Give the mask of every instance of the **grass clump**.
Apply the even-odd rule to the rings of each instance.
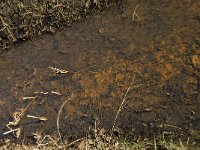
[[[79,18],[80,14],[80,5],[73,0],[64,0],[60,1],[50,0],[33,1],[9,0],[0,3],[0,7],[1,11],[0,16],[0,48],[6,49],[9,44],[14,42],[23,40],[31,38],[36,35],[40,35],[43,32],[53,32],[54,28],[58,28],[65,25],[68,25]]]
[[[28,39],[29,39],[44,32],[54,32],[54,29],[69,25],[83,16],[90,8],[100,9],[104,8],[108,6],[109,0],[69,0],[4,0],[0,2],[0,50],[6,50],[10,44]]]
[[[8,140],[3,144],[0,147],[0,149],[7,150],[11,150],[15,147],[15,150],[26,150],[30,149],[39,150],[39,149],[44,150],[67,149],[65,150],[71,149],[71,150],[75,149],[84,150],[96,150],[100,149],[105,150],[138,150],[196,150],[200,148],[196,145],[196,146],[190,141],[183,141],[179,139],[169,138],[163,138],[163,136],[162,135],[158,135],[152,138],[142,138],[141,136],[137,137],[133,137],[133,139],[120,138],[112,135],[113,134],[108,132],[103,129],[96,131],[95,129],[92,131],[97,132],[92,134],[88,134],[88,136],[75,140],[71,142],[66,142],[68,141],[61,142],[58,137],[53,137],[49,135],[41,136],[36,137],[36,144],[32,145],[16,144]]]

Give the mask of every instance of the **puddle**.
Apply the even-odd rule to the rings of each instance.
[[[123,132],[129,133],[133,131],[139,133],[159,131],[158,127],[163,124],[173,125],[185,129],[193,128],[191,129],[200,130],[200,107],[199,109],[200,99],[199,91],[200,83],[199,75],[200,67],[200,54],[199,31],[200,23],[198,19],[200,5],[199,1],[166,1],[145,1],[140,4],[137,10],[137,14],[140,18],[136,21],[132,21],[132,16],[137,3],[129,1],[127,7],[123,13],[114,8],[110,8],[100,15],[91,16],[74,24],[71,28],[64,29],[52,35],[47,34],[19,45],[4,53],[0,61],[0,110],[1,116],[0,137],[8,137],[1,135],[7,130],[6,125],[12,118],[12,114],[20,109],[25,108],[30,104],[31,100],[23,100],[23,97],[32,97],[36,95],[35,92],[48,92],[48,94],[41,94],[36,98],[31,106],[27,110],[20,124],[22,131],[21,140],[25,137],[29,138],[35,132],[40,132],[44,134],[51,134],[57,132],[56,122],[59,110],[61,106],[66,100],[70,99],[63,108],[60,118],[60,131],[63,137],[72,138],[83,136],[89,131],[89,128],[94,128],[95,119],[100,122],[99,126],[109,130],[113,127],[114,120],[118,110],[129,87],[131,87],[127,95],[123,109],[117,119],[116,126]],[[67,74],[56,74],[48,67],[50,66],[69,71]],[[49,120],[45,122],[38,122],[37,120],[25,117],[29,115],[45,117]],[[60,94],[61,95],[52,94],[52,91]],[[8,135],[9,138],[13,136]]]

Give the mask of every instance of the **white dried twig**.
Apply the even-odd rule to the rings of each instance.
[[[41,121],[46,121],[49,120],[45,117],[40,117],[29,115],[27,115],[28,118],[32,118],[37,119]]]
[[[54,73],[59,74],[66,74],[70,71],[60,69],[50,66],[49,65],[49,69],[51,69]]]
[[[19,137],[21,132],[21,128],[19,128],[13,129],[13,125],[15,127],[19,125],[19,123],[25,112],[33,102],[34,101],[36,97],[34,97],[34,98],[26,107],[26,108],[20,110],[20,111],[13,113],[13,121],[8,123],[7,125],[6,125],[9,130],[10,131],[5,132],[4,135],[11,133],[13,133],[15,137],[16,136],[18,139]]]
[[[12,129],[2,134],[5,135],[12,133],[17,137],[15,138],[19,138],[21,132],[21,128],[15,128],[17,129]]]
[[[112,129],[113,131],[116,125],[116,122],[119,115],[119,114],[123,108],[125,102],[128,94],[134,82],[134,80],[132,84],[131,82],[131,84],[128,88],[123,99],[121,104],[115,117]]]
[[[64,149],[65,149],[62,139],[62,137],[60,133],[60,123],[59,125],[60,119],[60,115],[64,106],[69,100],[69,99],[65,101],[61,106],[58,113],[57,120],[57,131],[62,144]]]
[[[55,91],[51,91],[51,93],[59,96],[62,94],[60,93]]]
[[[48,95],[49,95],[53,94],[58,96],[62,95],[62,94],[56,91],[52,91],[50,92],[34,92],[34,94],[39,95],[45,95],[43,96]]]
[[[135,21],[136,21],[136,17],[139,21],[140,19],[140,18],[137,14],[136,12],[138,8],[140,5],[138,4],[135,8],[135,9],[132,16],[132,20]]]
[[[36,97],[23,97],[23,101],[24,100],[34,99]]]

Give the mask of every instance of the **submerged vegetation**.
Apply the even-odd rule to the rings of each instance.
[[[30,0],[32,1],[26,0],[5,0],[0,2],[0,49],[4,50],[8,48],[11,43],[22,41],[31,38],[44,32],[54,32],[55,29],[60,27],[69,25],[73,22],[79,19],[87,13],[91,9],[95,8],[101,10],[108,6],[109,0],[69,0]]]

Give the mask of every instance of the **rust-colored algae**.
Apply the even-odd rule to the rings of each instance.
[[[129,137],[137,135],[144,137],[154,137],[155,135],[176,133],[174,138],[190,137],[192,142],[197,142],[197,140],[192,138],[189,131],[199,131],[200,105],[199,77],[200,60],[199,56],[200,52],[199,28],[200,24],[199,19],[199,10],[196,8],[200,5],[199,1],[170,1],[166,0],[160,1],[141,1],[136,12],[140,19],[132,20],[132,16],[137,5],[137,1],[127,0],[127,6],[121,10],[114,4],[105,11],[92,16],[86,16],[86,19],[73,24],[70,28],[58,31],[53,34],[46,34],[38,38],[34,38],[31,42],[25,42],[11,49],[4,54],[5,59],[0,60],[0,84],[0,112],[5,114],[0,117],[3,121],[0,127],[5,130],[5,126],[14,112],[30,103],[29,97],[37,96],[37,99],[27,112],[34,116],[44,116],[49,119],[44,122],[34,122],[29,118],[23,118],[21,125],[23,129],[19,142],[25,138],[25,143],[30,143],[34,141],[29,138],[34,133],[38,131],[44,134],[49,134],[56,130],[56,121],[60,106],[68,99],[70,99],[63,108],[59,119],[60,121],[59,131],[63,139],[71,140],[83,137],[98,125],[102,128],[109,130],[114,126],[116,130],[111,132],[120,136],[124,134]],[[54,73],[48,66],[52,66],[62,71],[68,71],[64,73]]]

